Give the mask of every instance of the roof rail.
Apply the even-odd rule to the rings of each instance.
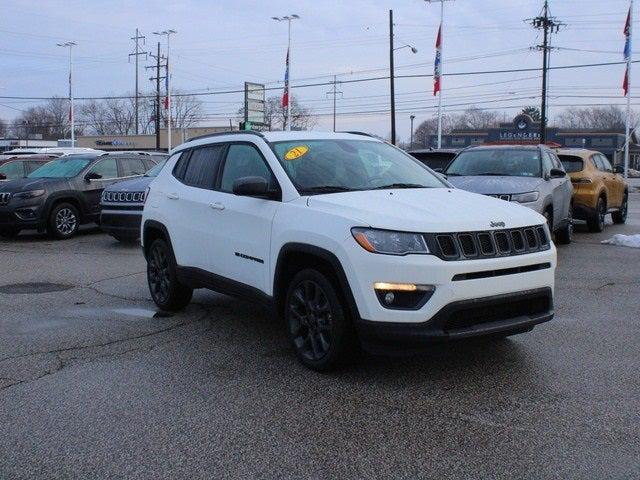
[[[358,135],[366,136],[374,138],[380,138],[370,133],[369,133],[358,131],[340,131],[336,133],[344,133]]]
[[[194,137],[188,139],[185,143],[195,140],[198,140],[211,137],[221,136],[228,135],[247,134],[251,134],[259,136],[263,138],[265,137],[261,132],[249,130],[234,130],[232,131],[228,131],[211,133]]]

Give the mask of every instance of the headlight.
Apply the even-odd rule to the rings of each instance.
[[[520,203],[525,203],[534,202],[538,200],[539,196],[539,192],[535,191],[536,192],[530,192],[519,194],[514,194],[511,196],[511,200]]]
[[[428,254],[429,250],[422,235],[417,233],[400,232],[374,229],[364,228],[352,228],[352,234],[359,245],[369,252],[376,253],[396,255],[404,255],[412,253],[421,254]]]
[[[14,196],[15,198],[24,199],[30,199],[35,198],[41,196],[45,194],[45,190],[41,189],[43,190],[35,190],[16,193]]]

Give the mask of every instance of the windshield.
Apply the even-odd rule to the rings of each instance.
[[[541,163],[538,149],[499,149],[483,149],[462,151],[447,168],[445,172],[448,176],[480,176],[489,175],[512,176],[541,177]]]
[[[343,191],[391,188],[414,188],[443,187],[447,186],[418,161],[396,148],[378,141],[325,139],[320,140],[273,142],[274,150],[282,166],[300,193],[327,193]]]
[[[67,156],[47,163],[27,176],[30,178],[71,178],[79,174],[95,157],[73,156]]]
[[[582,170],[584,166],[582,158],[577,156],[569,155],[559,155],[559,158],[564,168],[567,173],[578,172]]]
[[[158,163],[146,172],[145,175],[147,177],[155,177],[159,174],[163,167],[166,162],[166,158]]]

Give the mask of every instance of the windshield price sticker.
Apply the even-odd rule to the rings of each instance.
[[[308,147],[304,145],[302,145],[294,147],[287,151],[284,157],[286,161],[292,161],[297,159],[303,156],[309,151],[309,147]]]

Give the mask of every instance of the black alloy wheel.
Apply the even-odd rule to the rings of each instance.
[[[612,214],[612,218],[615,224],[624,224],[626,221],[628,210],[628,192],[624,193],[623,201],[619,210],[613,213]]]
[[[334,285],[325,274],[313,269],[306,269],[298,272],[289,286],[285,303],[285,315],[291,340],[298,357],[305,366],[320,371],[328,371],[341,365],[348,359],[349,353],[353,353],[358,349],[354,346],[355,335],[345,307]]]
[[[178,310],[186,306],[190,301],[192,296],[193,290],[181,284],[177,279],[175,263],[172,252],[166,242],[161,239],[157,239],[152,244],[147,255],[147,276],[149,289],[153,300],[162,310],[173,311]]]

